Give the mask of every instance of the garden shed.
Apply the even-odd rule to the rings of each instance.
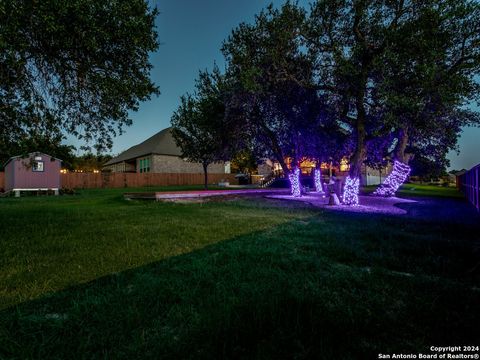
[[[20,191],[52,191],[57,195],[60,188],[60,181],[61,160],[46,154],[38,152],[34,152],[27,155],[21,155],[10,158],[4,165],[5,175],[5,192],[13,191],[16,196],[20,196]]]

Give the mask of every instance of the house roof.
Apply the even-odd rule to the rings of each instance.
[[[130,160],[151,154],[178,156],[182,156],[181,149],[176,144],[171,132],[171,127],[162,130],[146,140],[139,144],[134,146],[123,152],[106,163],[105,166],[106,166]]]
[[[11,161],[18,158],[26,158],[31,156],[32,155],[42,155],[50,157],[62,162],[63,162],[62,160],[42,152],[36,151],[37,152],[32,152],[27,154],[19,155],[10,157],[3,165],[3,167],[7,167],[5,166]]]
[[[467,171],[466,169],[462,169],[462,170],[455,171],[451,171],[450,174],[451,174],[458,177],[459,176],[460,176],[466,173]]]

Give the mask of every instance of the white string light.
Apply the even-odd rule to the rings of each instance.
[[[298,167],[294,169],[293,173],[290,173],[288,176],[291,186],[291,190],[292,196],[296,197],[300,197],[301,195],[300,176],[300,171]]]
[[[359,192],[359,179],[357,178],[352,179],[349,175],[346,179],[343,196],[343,203],[346,205],[356,206],[359,204],[359,200],[358,196]]]

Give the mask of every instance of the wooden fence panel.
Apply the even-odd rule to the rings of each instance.
[[[466,172],[463,176],[462,174],[457,181],[459,180],[460,186],[461,191],[465,194],[466,198],[475,206],[478,211],[480,211],[480,164]]]
[[[112,188],[135,187],[158,186],[169,186],[202,185],[204,181],[204,175],[200,173],[66,173],[61,175],[61,186],[67,188],[80,188],[84,189],[91,188]],[[209,184],[216,184],[222,181],[228,181],[232,184],[236,184],[235,174],[208,174],[208,180]],[[0,189],[5,189],[5,173],[0,171]]]
[[[134,187],[159,186],[196,185],[201,185],[204,181],[204,175],[196,173],[67,173],[61,175],[61,181],[62,187],[71,188],[111,188]],[[209,184],[216,184],[223,180],[228,181],[233,184],[237,183],[234,174],[208,174],[208,180]],[[0,186],[3,178],[4,177],[0,176]]]

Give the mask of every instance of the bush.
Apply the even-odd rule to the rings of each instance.
[[[59,192],[61,196],[62,195],[75,195],[76,193],[74,189],[66,187],[62,187]]]

